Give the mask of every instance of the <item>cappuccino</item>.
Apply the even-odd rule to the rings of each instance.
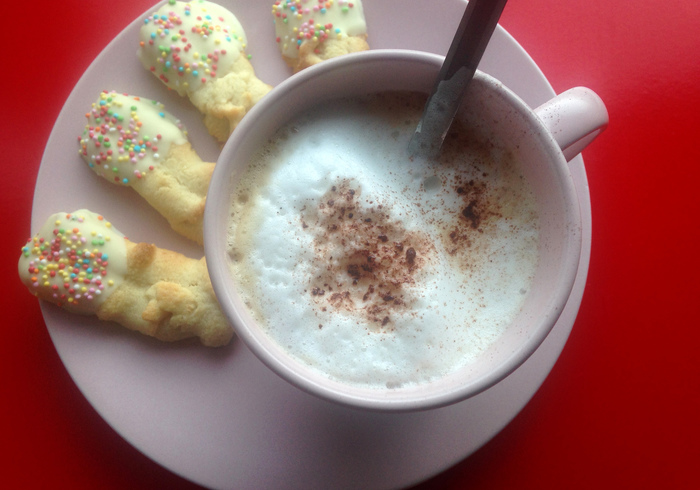
[[[327,102],[280,128],[251,161],[232,197],[228,233],[229,264],[238,289],[254,318],[276,342],[294,358],[337,381],[383,389],[431,381],[471,363],[502,334],[524,304],[538,261],[539,218],[534,196],[506,142],[497,141],[478,118],[465,111],[452,126],[437,162],[412,159],[407,152],[408,142],[417,125],[425,102],[425,95],[396,92]]]

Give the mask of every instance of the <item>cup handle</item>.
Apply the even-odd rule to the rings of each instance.
[[[577,155],[601,133],[608,125],[608,112],[601,98],[593,91],[584,87],[575,87],[562,93],[535,109],[534,111],[549,130],[560,147],[567,161],[571,160]]]

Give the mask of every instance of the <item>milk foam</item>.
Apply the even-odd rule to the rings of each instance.
[[[381,388],[424,382],[451,372],[471,362],[503,333],[523,304],[537,265],[538,217],[534,199],[510,152],[493,145],[469,125],[455,124],[439,162],[412,161],[405,152],[425,101],[421,96],[395,94],[331,103],[284,127],[250,166],[232,199],[229,238],[230,265],[247,305],[271,336],[294,357],[336,380]]]

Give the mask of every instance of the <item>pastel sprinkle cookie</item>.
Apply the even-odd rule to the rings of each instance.
[[[110,293],[123,283],[127,269],[125,237],[101,216],[85,209],[70,213],[56,213],[49,217],[34,237],[29,239],[22,248],[18,266],[21,280],[35,296],[58,305],[72,312],[83,314],[94,314]]]
[[[140,32],[140,46],[138,55],[143,65],[157,76],[170,88],[183,95],[196,90],[219,75],[229,72],[234,63],[246,46],[246,38],[244,30],[236,17],[224,7],[204,0],[185,2],[170,1],[146,18]]]
[[[248,56],[243,53],[246,47],[246,37],[241,25],[233,13],[221,6],[205,0],[178,2],[171,0],[143,20],[137,53],[142,65],[168,87],[183,96],[187,96],[195,107],[204,115],[204,126],[219,142],[225,142],[242,118],[253,105],[271,90],[271,86],[258,79]]]
[[[225,346],[233,336],[233,331],[221,311],[213,291],[204,259],[193,259],[176,252],[159,248],[152,244],[131,242],[100,215],[85,209],[70,213],[58,213],[51,215],[40,229],[21,249],[18,267],[21,280],[35,296],[74,313],[96,316],[100,320],[117,323],[129,329],[163,341],[170,342],[197,337],[204,346]]]
[[[164,104],[141,97],[104,91],[100,94],[97,100],[86,114],[87,122],[81,135],[78,139],[80,156],[94,172],[111,183],[132,188],[166,219],[175,231],[192,240],[202,244],[203,216],[206,196],[215,164],[203,161],[192,148],[187,138],[187,132],[180,120],[165,110]]]
[[[135,180],[143,178],[152,172],[173,145],[187,143],[187,131],[179,120],[166,111],[162,103],[136,96],[105,91],[100,94],[98,99],[85,115],[87,122],[79,139],[80,153],[90,168],[108,181],[125,185],[132,185]]]
[[[366,50],[370,47],[366,43],[367,28],[361,0],[279,0],[274,2],[272,10],[278,46],[285,61],[297,71],[320,61],[351,52]]]

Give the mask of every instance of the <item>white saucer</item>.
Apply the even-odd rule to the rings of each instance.
[[[275,376],[237,340],[225,349],[206,349],[193,344],[166,345],[116,326],[69,314],[51,305],[41,305],[47,327],[67,370],[91,404],[117,432],[144,454],[181,476],[208,487],[257,488],[379,488],[407,486],[429,478],[470,455],[500,431],[523,408],[550,372],[570,333],[581,302],[590,258],[591,228],[590,200],[583,160],[578,156],[571,164],[583,215],[584,247],[574,291],[557,325],[536,353],[510,377],[476,397],[447,408],[411,414],[387,414],[365,413],[323,402],[300,391]],[[78,155],[77,138],[84,126],[84,115],[101,90],[116,90],[159,100],[186,123],[193,146],[204,159],[215,161],[219,148],[201,125],[201,118],[188,101],[166,91],[161,83],[143,69],[136,58],[137,34],[141,22],[139,18],[110,43],[81,78],[65,105],[49,139],[37,182],[31,229],[36,230],[51,213],[86,208],[103,214],[134,241],[146,241],[199,258],[203,251],[172,232],[165,221],[131,190],[109,184],[88,170]],[[365,3],[371,47],[416,49],[445,54],[466,4],[458,0],[441,0],[439,4],[417,0],[385,0]],[[479,68],[501,80],[534,108],[554,95],[550,85],[525,51],[499,26]],[[270,11],[271,2],[219,1],[237,14],[247,33],[253,63],[260,78],[273,85],[290,74],[277,53]]]

